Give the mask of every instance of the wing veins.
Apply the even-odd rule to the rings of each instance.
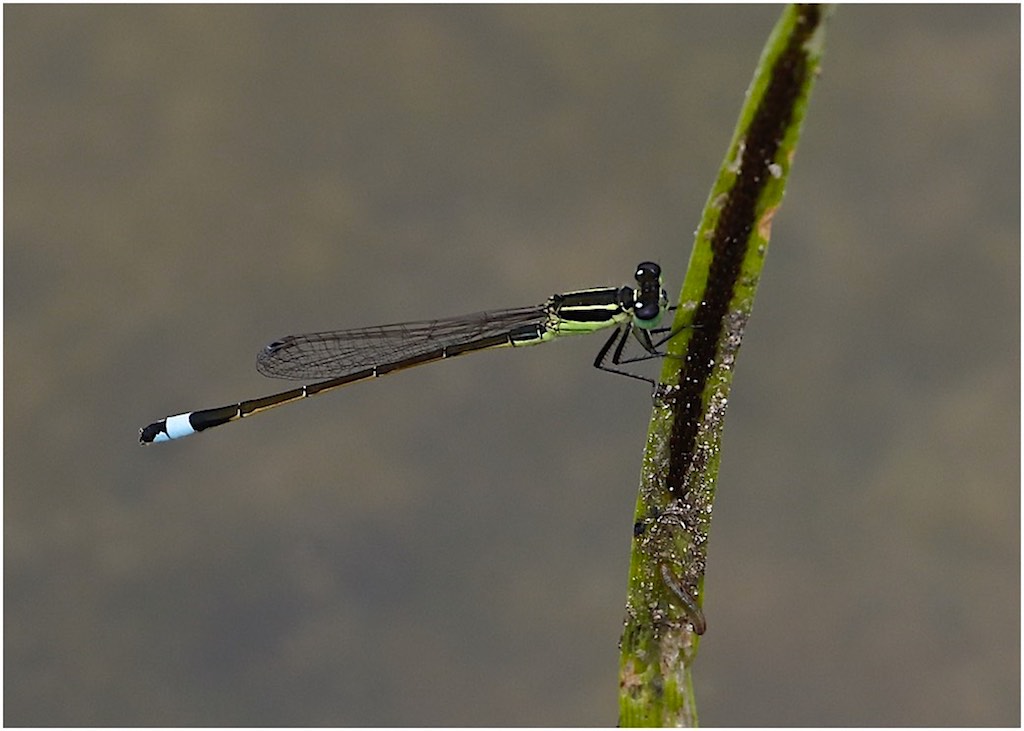
[[[481,312],[464,316],[286,336],[267,345],[257,356],[257,370],[265,376],[296,380],[343,377],[367,368],[389,364],[455,345],[459,345],[502,334],[511,328],[531,322],[546,320],[549,308],[545,305]]]

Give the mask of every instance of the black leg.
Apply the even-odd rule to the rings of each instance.
[[[628,341],[630,333],[635,333],[636,329],[631,326],[627,326],[621,337],[617,346],[612,356],[612,360],[613,364],[618,365],[621,363],[623,351]]]
[[[608,339],[599,351],[593,364],[595,368],[604,369],[603,364],[608,352],[619,337],[621,333],[620,328],[616,328]]]
[[[632,327],[633,332],[646,353],[635,357],[621,358],[622,352],[625,344],[623,339],[616,351],[618,358],[613,357],[612,362],[617,365],[641,362],[655,358],[668,357],[677,357],[664,352],[659,348],[684,330],[693,326],[685,325],[670,331],[669,327],[649,330]],[[649,335],[662,335],[669,333],[653,341]]]
[[[655,348],[658,348],[673,338],[684,330],[693,328],[695,326],[689,325],[683,325],[673,330],[669,331],[669,334],[657,341],[654,345]],[[668,327],[660,330],[661,332],[668,331]]]
[[[650,357],[659,357],[664,355],[663,353],[659,352],[654,344],[652,343],[649,331],[647,330],[634,327],[633,332],[638,341]],[[642,359],[646,360],[648,358],[645,357]]]
[[[655,358],[681,356],[672,356],[660,350],[660,347],[684,330],[691,326],[685,325],[675,329],[666,327],[649,330],[638,328],[632,325],[628,325],[616,329],[600,349],[594,362],[596,368],[650,383],[657,387],[657,381],[619,368],[608,366],[606,362],[610,352],[612,365],[617,366],[645,361]],[[636,357],[623,358],[626,343],[632,333],[646,352]],[[651,339],[651,333],[664,336],[655,340]]]
[[[599,351],[593,364],[596,368],[613,373],[644,381],[656,386],[656,382],[652,379],[617,368],[611,367],[605,364],[609,352],[615,344],[615,349],[612,355],[612,362],[615,366],[620,364],[622,353],[632,328],[627,326],[625,330],[618,328],[612,334]]]

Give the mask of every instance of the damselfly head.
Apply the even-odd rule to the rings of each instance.
[[[661,269],[659,265],[653,262],[642,262],[637,267],[635,275],[638,285],[634,292],[634,299],[633,312],[636,325],[645,329],[655,328],[660,320],[661,314],[667,305],[667,294],[661,286]]]

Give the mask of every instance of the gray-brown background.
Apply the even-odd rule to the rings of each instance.
[[[171,445],[140,449],[136,429],[158,416],[265,394],[281,385],[255,375],[252,356],[263,343],[286,332],[361,325],[539,302],[556,290],[627,281],[637,260],[658,259],[677,292],[695,225],[778,7],[165,7],[5,6],[5,18],[5,719],[6,724],[607,724],[615,722],[617,653],[639,462],[650,403],[644,386],[590,369],[598,338],[475,356],[367,384]],[[843,7],[831,25],[826,57],[735,378],[705,584],[708,627],[694,676],[705,725],[1019,724],[1019,9],[1015,7]]]

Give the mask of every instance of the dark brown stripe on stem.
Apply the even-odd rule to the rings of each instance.
[[[667,482],[668,489],[676,497],[681,497],[685,488],[685,479],[693,459],[704,391],[712,369],[725,318],[734,295],[742,263],[747,253],[751,233],[756,222],[756,207],[763,188],[772,177],[768,167],[773,161],[790,122],[808,71],[805,43],[821,21],[817,6],[801,6],[795,31],[787,48],[775,61],[770,81],[755,115],[742,138],[740,168],[732,187],[728,193],[711,239],[712,257],[706,287],[695,315],[684,366],[680,377],[679,390],[672,396],[677,405],[670,438],[670,458]]]

